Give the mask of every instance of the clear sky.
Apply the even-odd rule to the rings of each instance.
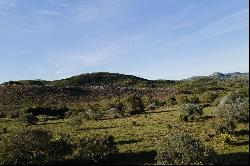
[[[0,0],[0,82],[25,79],[39,79],[54,80],[84,73],[103,71],[127,74],[131,74],[149,79],[182,79],[199,75],[208,75],[214,72],[249,72],[249,0]]]

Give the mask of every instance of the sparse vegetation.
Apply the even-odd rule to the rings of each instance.
[[[175,163],[212,164],[240,163],[247,164],[249,133],[249,108],[248,77],[221,78],[213,77],[197,78],[189,80],[174,81],[162,80],[153,81],[134,78],[134,81],[130,82],[130,78],[120,79],[112,76],[106,79],[104,75],[98,74],[93,76],[82,75],[64,80],[35,82],[29,81],[20,81],[0,85],[0,156],[0,163],[6,163],[15,164],[19,163],[50,164],[94,164],[146,164]],[[46,138],[40,137],[36,134],[31,134],[33,130],[45,134]],[[181,159],[175,156],[175,152],[184,155]],[[28,156],[24,154],[31,151],[35,152]],[[190,142],[191,147],[186,146],[185,142]],[[178,140],[183,148],[179,149]],[[166,136],[164,143],[160,140]],[[104,82],[97,79],[101,76]],[[37,144],[42,144],[37,147],[31,143]],[[39,156],[46,160],[40,161]],[[167,146],[166,141],[167,140],[171,146]],[[191,149],[197,148],[195,152]],[[213,155],[217,154],[218,158]]]

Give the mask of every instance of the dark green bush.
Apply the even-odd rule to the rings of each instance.
[[[189,97],[189,102],[194,104],[198,104],[200,101],[198,96],[194,95]]]
[[[216,158],[216,153],[211,149],[203,145],[202,142],[197,139],[186,133],[182,133],[172,134],[172,133],[165,137],[162,141],[158,149],[156,158],[157,160],[157,164],[164,165],[189,165],[212,164],[216,162],[215,160]]]
[[[20,116],[20,112],[16,111],[12,111],[9,113],[9,117],[12,118],[18,118]]]
[[[176,98],[174,97],[169,97],[166,101],[166,105],[170,106],[178,104],[177,103]]]
[[[236,126],[235,122],[232,118],[228,119],[224,118],[220,119],[222,118],[218,118],[213,122],[211,124],[211,128],[214,129],[217,134],[222,133],[231,133],[235,130]]]
[[[7,115],[3,112],[0,112],[0,118],[5,118],[6,116]]]
[[[128,98],[126,105],[127,113],[129,113],[131,115],[139,114],[144,112],[144,107],[141,97],[133,96],[132,96]]]
[[[3,127],[2,129],[2,133],[7,133],[8,129],[7,127]]]
[[[66,112],[70,110],[66,107],[60,107],[56,106],[52,107],[34,106],[35,107],[30,107],[24,110],[27,113],[31,113],[36,116],[41,115],[56,116],[60,117],[58,118],[62,118],[64,117]]]
[[[92,136],[94,137],[90,137],[82,138],[76,141],[76,148],[74,154],[74,158],[86,161],[99,162],[101,162],[105,160],[112,154],[118,151],[114,142],[114,138],[111,136]]]
[[[108,104],[108,107],[109,109],[114,108],[118,110],[120,111],[118,112],[124,112],[125,111],[125,107],[124,103],[120,100],[114,100],[114,101]]]
[[[28,124],[36,124],[36,123],[38,120],[38,118],[34,115],[30,113],[24,113],[22,114],[18,117],[19,122],[20,121]]]
[[[42,165],[52,163],[57,161],[64,160],[64,158],[67,154],[71,153],[71,145],[67,143],[67,141],[62,137],[54,141],[52,135],[49,131],[34,129],[36,130],[26,129],[27,130],[13,132],[3,137],[0,143],[0,164],[3,165]]]
[[[187,104],[182,104],[180,108],[181,113],[180,114],[180,119],[183,121],[187,121],[191,120],[191,121],[202,116],[203,115],[203,111],[202,107],[198,106],[200,105],[194,104],[189,103]]]

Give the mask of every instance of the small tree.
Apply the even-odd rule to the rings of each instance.
[[[75,142],[76,146],[76,148],[74,154],[73,153],[74,158],[86,161],[95,162],[95,163],[104,161],[105,160],[112,154],[116,152],[117,152],[117,147],[115,146],[114,139],[112,136],[95,136],[91,137],[88,137],[82,138],[78,140]]]
[[[132,97],[129,97],[126,104],[127,106],[127,111],[130,115],[139,114],[144,112],[144,108],[143,103],[141,97],[134,96],[130,96]]]

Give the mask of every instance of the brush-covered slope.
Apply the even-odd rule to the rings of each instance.
[[[115,73],[102,72],[99,72],[95,73],[88,73],[75,76],[65,79],[53,81],[48,84],[59,86],[144,86],[153,84],[153,81],[148,80],[138,77],[130,75],[121,74]]]

